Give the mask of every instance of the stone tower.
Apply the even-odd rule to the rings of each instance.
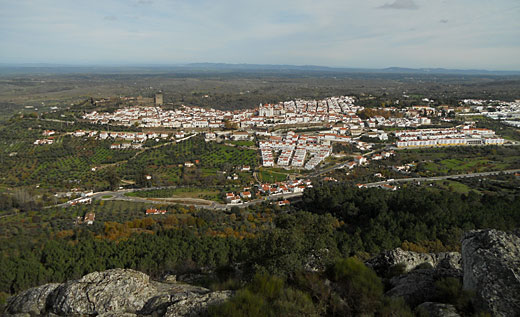
[[[162,106],[163,104],[163,93],[161,92],[159,92],[155,94],[154,98],[154,102],[155,106]]]

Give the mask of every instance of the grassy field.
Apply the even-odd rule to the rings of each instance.
[[[397,156],[390,161],[390,164],[401,164],[412,163],[417,164],[417,172],[422,175],[442,175],[478,172],[520,168],[520,147],[516,146],[510,147],[485,146],[485,147],[442,148],[428,149],[418,149],[397,151]]]
[[[427,170],[433,173],[452,174],[463,173],[482,172],[496,170],[500,170],[507,169],[510,165],[505,162],[499,162],[481,158],[466,158],[462,159],[448,159],[442,160],[438,162],[426,162],[424,165]]]
[[[467,194],[471,191],[477,191],[473,189],[472,189],[467,185],[456,181],[448,180],[445,180],[441,181],[437,181],[433,183],[438,187],[449,190],[453,192],[459,192],[457,193]]]
[[[274,182],[285,181],[290,173],[290,171],[288,171],[281,169],[264,169],[260,169],[260,170],[258,174],[258,179],[262,182],[272,183]]]

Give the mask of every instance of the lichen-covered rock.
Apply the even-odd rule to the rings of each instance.
[[[9,314],[31,314],[38,315],[42,314],[45,310],[49,294],[53,292],[60,284],[47,284],[45,285],[29,289],[18,296],[12,297],[8,300],[6,311]]]
[[[465,290],[471,290],[476,292],[475,306],[480,310],[489,311],[495,316],[518,316],[520,312],[520,237],[518,233],[507,233],[495,230],[477,230],[466,233],[462,240],[462,252],[464,276],[463,282]]]
[[[143,273],[132,270],[115,269],[102,272],[96,272],[86,275],[80,279],[75,281],[69,281],[58,288],[52,303],[52,311],[64,315],[84,315],[101,314],[111,312],[136,312],[142,309],[146,303],[156,292],[155,288],[150,284],[149,276]]]
[[[423,314],[425,314],[430,317],[460,317],[454,305],[440,303],[430,302],[424,302],[416,308],[416,312]]]
[[[212,292],[206,288],[178,283],[163,283],[150,280],[148,275],[134,270],[114,269],[106,271],[90,273],[78,280],[69,281],[63,284],[49,284],[31,289],[9,299],[4,315],[22,317],[39,315],[50,316],[92,316],[115,317],[150,316],[193,316],[204,312],[208,305],[217,304],[227,299],[232,293],[228,291]]]
[[[448,269],[452,269],[461,270],[461,257],[460,253],[456,252],[426,253],[421,253],[410,251],[405,251],[400,248],[397,248],[393,250],[384,252],[366,262],[366,264],[374,269],[378,274],[383,275],[392,267],[401,263],[404,267],[406,273],[409,271],[424,263],[429,263],[434,268],[440,267]]]
[[[188,296],[184,298],[177,301],[170,306],[168,308],[166,312],[165,317],[175,317],[186,316],[184,317],[198,316],[210,306],[213,305],[221,304],[232,296],[233,292],[231,291],[218,291],[210,293],[203,294],[196,296]]]

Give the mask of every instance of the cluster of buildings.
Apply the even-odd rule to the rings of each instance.
[[[95,213],[91,212],[87,213],[86,213],[84,217],[78,216],[76,219],[75,224],[77,225],[82,224],[91,225],[94,223],[95,219]]]
[[[179,142],[196,134],[185,135],[187,134],[183,131],[178,131],[172,134],[164,132],[130,132],[104,131],[82,130],[78,130],[69,134],[73,136],[78,137],[95,137],[102,140],[112,139],[119,142],[115,142],[109,147],[112,149],[127,149],[131,148],[136,149],[142,149],[143,143],[149,140],[153,140],[157,141],[170,139]]]
[[[167,210],[161,210],[154,208],[150,208],[145,211],[145,215],[163,215],[167,213]]]
[[[400,131],[395,131],[394,135],[399,139],[395,142],[398,148],[409,147],[435,147],[450,146],[473,145],[500,145],[504,143],[504,139],[496,136],[494,131],[489,129],[480,129],[467,125],[452,128],[432,129],[404,130]]]
[[[304,168],[309,170],[314,168],[333,152],[330,143],[324,144],[320,141],[323,140],[319,135],[315,136],[311,135],[299,135],[291,131],[284,136],[272,136],[267,140],[259,141],[259,146],[261,153],[263,166],[268,167],[275,166],[273,152],[280,153],[277,160],[276,165],[282,167]],[[310,159],[305,163],[307,156]]]
[[[344,168],[352,169],[357,166],[362,166],[367,164],[371,161],[369,160],[375,161],[382,160],[395,156],[395,151],[391,150],[392,151],[383,151],[380,153],[375,153],[369,158],[359,155],[361,156],[356,156],[353,161],[350,161],[344,164]]]
[[[206,109],[198,107],[192,107],[184,106],[179,109],[173,110],[165,110],[157,106],[131,106],[119,109],[112,113],[99,113],[95,111],[84,115],[83,119],[99,124],[107,124],[127,126],[138,126],[146,128],[156,128],[160,127],[167,128],[223,128],[226,120],[234,118],[235,113],[231,111],[223,111],[212,109]]]
[[[35,145],[50,145],[54,143],[54,136],[56,133],[55,131],[51,130],[44,130],[42,133],[43,136],[47,138],[39,139],[36,140],[32,143]]]
[[[38,139],[33,142],[34,145],[50,145],[54,143],[54,137],[48,137],[50,138]]]
[[[164,110],[158,106],[132,106],[119,109],[112,113],[99,113],[95,111],[84,115],[83,119],[99,124],[108,124],[128,126],[140,125],[140,127],[151,128],[163,127],[168,128],[206,128],[217,129],[225,127],[226,121],[239,128],[266,127],[282,124],[287,124],[337,122],[354,115],[362,107],[354,106],[354,97],[342,96],[329,98],[322,100],[298,100],[262,105],[255,109],[228,111],[185,106],[175,110]]]
[[[343,96],[331,97],[319,100],[304,100],[300,99],[281,102],[274,104],[261,104],[254,109],[227,111],[186,106],[173,110],[165,110],[161,108],[162,102],[162,93],[158,99],[157,95],[153,106],[146,106],[132,98],[123,98],[125,102],[138,105],[119,109],[112,113],[99,113],[95,111],[84,115],[83,119],[100,124],[108,124],[128,126],[138,126],[148,128],[200,128],[219,129],[225,127],[227,123],[239,129],[245,129],[259,127],[273,127],[279,125],[315,124],[319,125],[330,124],[341,122],[352,131],[353,135],[362,130],[363,127],[374,128],[378,126],[391,127],[415,127],[432,123],[427,116],[435,114],[435,109],[427,106],[417,106],[400,109],[393,107],[388,107],[377,109],[386,112],[391,115],[375,115],[365,120],[361,120],[357,113],[365,108],[355,104],[356,99],[351,96]]]
[[[308,179],[299,179],[295,180],[282,182],[259,184],[255,185],[256,192],[262,196],[267,196],[285,194],[297,193],[301,193],[307,188],[312,187],[312,182]],[[241,204],[244,200],[248,200],[254,198],[250,187],[245,187],[242,192],[236,193],[234,192],[226,193],[225,199],[227,203],[232,204]]]
[[[244,110],[226,111],[196,107],[183,106],[175,110],[163,110],[156,102],[156,106],[131,106],[119,109],[112,113],[99,113],[95,111],[84,115],[83,119],[94,123],[133,126],[137,125],[146,128],[200,128],[219,129],[226,126],[226,122],[238,128],[243,129],[258,127],[272,127],[280,125],[317,124],[321,125],[342,122],[354,132],[361,131],[363,126],[371,127],[382,126],[416,127],[422,124],[430,124],[429,119],[423,116],[426,112],[415,109],[408,110],[407,117],[393,117],[375,116],[367,120],[366,124],[357,116],[357,112],[364,109],[364,107],[355,105],[355,98],[350,96],[340,96],[317,100],[294,100],[282,102],[275,104],[260,104],[257,108]],[[398,109],[384,108],[388,111],[398,111]]]
[[[110,131],[82,130],[77,130],[68,134],[77,137],[91,137],[103,140],[112,139],[120,142],[112,144],[111,148],[114,149],[137,148],[142,148],[142,143],[148,140],[154,140],[158,141],[161,139],[174,139],[178,140],[186,137],[185,131],[178,131],[172,134],[164,132],[132,132]],[[54,135],[57,133],[52,130],[44,130],[42,134],[43,136],[47,136],[47,138],[35,140],[33,144],[37,145],[50,144],[54,144],[54,137],[50,135]]]
[[[497,120],[509,120],[520,119],[520,100],[516,100],[511,102],[496,100],[466,99],[462,102],[470,107],[470,113],[465,114],[467,115],[482,114],[490,118]]]

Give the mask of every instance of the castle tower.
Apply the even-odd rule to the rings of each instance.
[[[154,98],[154,102],[155,106],[162,106],[163,104],[163,96],[162,92],[159,92],[155,94]]]

